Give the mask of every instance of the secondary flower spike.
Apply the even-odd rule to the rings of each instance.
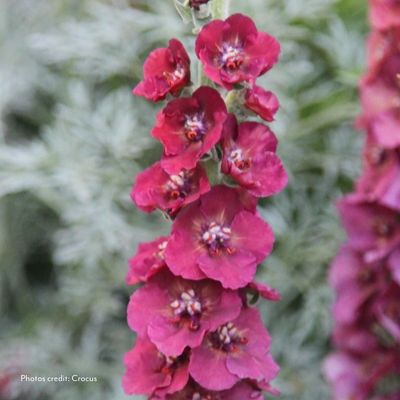
[[[203,196],[196,202],[184,209],[178,216],[173,225],[171,236],[166,249],[165,255],[167,263],[172,272],[187,279],[201,279],[207,277],[219,281],[225,288],[236,289],[244,286],[251,282],[255,274],[257,266],[271,252],[274,240],[272,229],[242,201],[239,190],[217,185],[210,192]]]
[[[280,46],[278,41],[270,35],[264,32],[258,31],[252,19],[241,14],[234,14],[224,21],[220,20],[215,20],[203,27],[196,41],[196,53],[204,67],[204,73],[213,81],[229,90],[233,88],[235,84],[246,82],[253,84],[258,77],[271,69],[278,59],[280,52]]]
[[[347,239],[332,264],[330,271],[330,283],[336,295],[332,309],[334,324],[332,339],[335,350],[325,361],[325,375],[332,388],[332,400],[354,399],[361,400],[400,400],[400,387],[392,383],[400,381],[400,164],[400,2],[396,0],[369,0],[371,25],[373,29],[367,41],[368,68],[359,84],[362,112],[357,121],[359,127],[365,131],[365,142],[363,154],[363,172],[355,184],[355,191],[339,201],[338,208]]]
[[[144,65],[144,80],[139,83],[133,90],[134,95],[142,96],[151,101],[159,101],[164,99],[170,93],[175,96],[178,96],[182,89],[190,83],[190,59],[182,43],[175,39],[171,39],[167,48],[159,48],[150,53]]]

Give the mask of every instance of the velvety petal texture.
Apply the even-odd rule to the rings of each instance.
[[[171,39],[167,48],[160,48],[151,52],[145,62],[144,67],[144,79],[133,89],[133,93],[138,96],[142,96],[151,101],[159,101],[164,99],[169,93],[175,96],[179,95],[181,90],[190,83],[190,59],[182,43],[176,39]]]
[[[223,156],[221,167],[223,173],[228,174],[238,183],[250,193],[257,197],[267,197],[279,192],[286,186],[288,179],[286,172],[280,159],[276,154],[277,141],[275,136],[271,130],[265,125],[255,122],[245,122],[238,125],[235,117],[231,113],[224,127],[222,142]]]
[[[273,37],[266,33],[258,31],[254,23],[250,18],[240,14],[234,14],[224,21],[220,20],[215,20],[204,26],[197,38],[195,48],[197,56],[203,64],[205,74],[213,81],[229,90],[233,88],[235,84],[243,82],[249,82],[254,83],[256,78],[268,71],[277,62],[280,51],[280,46],[278,41]]]
[[[225,288],[234,289],[243,287],[252,281],[258,264],[271,252],[274,240],[273,232],[266,223],[243,203],[239,190],[221,186],[214,186],[210,192],[202,196],[198,201],[187,207],[180,213],[174,222],[170,239],[165,254],[168,265],[172,272],[187,279],[200,279],[206,277],[219,281]]]

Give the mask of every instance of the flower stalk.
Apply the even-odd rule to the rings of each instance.
[[[199,85],[191,92],[190,57],[178,39],[170,40],[168,47],[154,50],[144,64],[144,78],[132,92],[151,101],[161,101],[173,97],[158,113],[151,135],[164,146],[163,158],[137,176],[131,194],[133,202],[145,213],[158,209],[170,216],[172,223],[171,234],[140,245],[136,254],[130,261],[126,282],[130,285],[140,283],[141,287],[131,296],[128,307],[128,325],[138,336],[135,347],[126,354],[123,387],[126,393],[147,395],[149,399],[262,400],[264,392],[278,393],[270,384],[280,370],[270,353],[270,338],[259,313],[250,300],[258,296],[270,301],[279,301],[279,292],[255,280],[256,269],[273,250],[274,236],[271,228],[257,213],[258,198],[271,196],[281,191],[287,183],[287,174],[276,152],[278,141],[270,128],[263,123],[238,120],[231,110],[256,115],[267,121],[272,121],[279,105],[274,95],[255,85],[256,79],[268,71],[277,62],[280,46],[274,37],[258,30],[251,19],[241,14],[236,14],[224,20],[212,21],[203,27],[197,37],[195,47],[200,66]],[[214,0],[211,4],[214,16],[224,17],[229,2]],[[228,90],[236,105],[229,111],[223,97]],[[201,0],[189,2],[194,9],[199,9],[208,1]]]

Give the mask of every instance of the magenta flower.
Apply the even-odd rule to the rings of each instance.
[[[252,89],[247,89],[245,93],[245,107],[252,111],[266,121],[270,122],[274,120],[274,117],[280,106],[278,99],[271,91],[266,91],[261,87],[254,85]]]
[[[172,100],[166,107],[157,114],[157,121],[155,126],[152,131],[152,135],[164,145],[164,156],[161,162],[162,168],[170,174],[177,174],[183,169],[190,170],[194,169],[201,157],[209,151],[219,141],[227,114],[225,103],[217,91],[209,87],[200,87],[189,97]]]
[[[188,362],[189,358],[187,352],[178,357],[168,357],[159,352],[155,346],[146,338],[138,338],[135,347],[124,356],[125,372],[123,377],[122,384],[125,393],[129,395],[136,394],[141,394],[150,395],[154,393],[165,394],[169,394],[177,392],[184,388],[189,379],[188,366]]]
[[[280,51],[280,46],[278,41],[273,37],[263,32],[258,31],[254,23],[250,18],[240,14],[234,14],[224,21],[220,20],[215,20],[203,27],[196,41],[196,54],[203,64],[205,74],[213,81],[229,90],[233,88],[234,84],[245,82],[254,83],[257,77],[265,73],[277,62]]]
[[[174,276],[167,271],[159,274],[144,286],[136,291],[131,297],[128,308],[128,325],[141,336],[148,335],[150,339],[161,352],[169,356],[176,356],[181,354],[186,346],[193,348],[200,345],[206,332],[214,329],[239,315],[241,307],[241,300],[237,293],[229,290],[224,290],[218,283],[206,280],[193,282]]]
[[[229,389],[242,379],[247,378],[269,382],[277,375],[279,369],[269,353],[269,347],[270,339],[268,333],[264,327],[258,311],[255,309],[249,308],[242,311],[238,318],[221,326],[215,331],[208,333],[201,346],[192,350],[192,354],[189,365],[190,375],[202,386],[211,390],[224,390]]]
[[[174,274],[182,276],[187,279],[201,279],[207,277],[219,281],[225,288],[236,289],[244,286],[252,281],[258,264],[271,252],[274,240],[272,230],[261,218],[254,214],[254,205],[245,202],[239,190],[234,189],[223,186],[214,186],[210,192],[204,195],[196,202],[183,209],[174,222],[170,241],[168,243],[165,255],[168,266]]]
[[[400,26],[400,4],[398,0],[370,0],[370,17],[372,25],[376,28],[382,30],[386,30],[391,28]]]
[[[400,285],[400,249],[396,249],[391,255],[389,258],[388,263],[389,269],[391,273],[392,277],[392,278],[396,283]]]
[[[371,201],[377,201],[381,204],[389,208],[400,210],[400,157],[397,150],[386,149],[379,145],[372,136],[369,136],[367,145],[364,151],[364,170],[363,174],[359,179],[357,183],[357,188],[358,192],[362,193]]]
[[[400,108],[380,113],[378,116],[376,116],[371,125],[371,129],[378,142],[384,147],[393,149],[400,146]],[[399,72],[400,70],[400,61],[399,63]]]
[[[250,294],[255,293],[263,298],[263,299],[271,301],[278,301],[282,298],[278,290],[269,286],[269,285],[255,281],[249,283],[249,285],[245,288],[247,292],[250,292]]]
[[[168,237],[160,237],[151,242],[139,244],[138,250],[135,256],[129,260],[129,270],[126,277],[126,283],[129,285],[133,285],[140,282],[146,282],[154,275],[166,266],[164,258],[164,252],[167,245]]]
[[[245,122],[238,125],[235,117],[230,114],[224,128],[222,142],[223,156],[221,168],[223,173],[231,175],[239,184],[253,195],[257,197],[266,197],[277,193],[283,189],[287,183],[288,178],[282,163],[276,154],[277,140],[275,136],[267,126],[256,122]]]
[[[175,96],[179,95],[182,89],[190,83],[190,59],[182,43],[175,39],[171,39],[167,48],[162,48],[156,49],[150,53],[144,64],[144,80],[139,83],[133,90],[134,95],[142,96],[151,101],[159,101],[164,99],[170,93]]]
[[[249,380],[243,380],[230,389],[222,391],[211,391],[203,388],[193,380],[189,380],[189,382],[184,389],[171,395],[166,395],[165,400],[264,400],[263,390],[273,394],[278,394],[278,392],[267,384],[261,382],[257,382]],[[153,397],[149,400],[160,400],[160,397]]]
[[[364,252],[364,258],[368,263],[385,257],[388,253],[400,245],[400,221],[399,212],[376,204],[364,201],[362,197],[357,195],[350,195],[341,200],[338,205],[339,210],[342,217],[344,227],[349,237],[349,245],[356,250]]]
[[[137,207],[146,212],[150,212],[158,208],[171,214],[175,214],[182,207],[196,200],[203,194],[210,190],[210,185],[206,173],[200,165],[191,171],[183,170],[175,175],[170,175],[161,168],[160,162],[157,163],[145,170],[137,176],[135,183],[131,192],[131,197]]]

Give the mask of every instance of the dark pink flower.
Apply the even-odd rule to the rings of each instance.
[[[399,108],[383,112],[376,116],[371,125],[371,129],[378,142],[382,147],[386,148],[393,149],[400,146],[400,106]],[[399,65],[399,72],[400,70],[400,63]]]
[[[386,30],[391,28],[400,26],[400,2],[397,0],[370,0],[370,17],[372,25],[377,29]]]
[[[280,105],[277,97],[270,91],[266,91],[261,87],[254,85],[252,89],[247,89],[245,93],[245,106],[252,111],[258,115],[263,119],[269,122],[274,121],[274,116],[278,110]]]
[[[269,347],[270,339],[268,333],[264,327],[258,311],[255,309],[249,308],[242,311],[238,318],[220,327],[213,332],[208,333],[201,346],[193,350],[189,366],[190,375],[202,386],[211,390],[225,390],[231,388],[242,379],[250,378],[258,381],[263,380],[270,382],[277,374],[279,369],[269,353]]]
[[[238,125],[235,117],[230,113],[224,128],[222,142],[223,156],[221,168],[223,173],[231,175],[239,184],[253,195],[257,197],[266,197],[277,193],[283,189],[287,183],[288,179],[286,172],[280,159],[276,154],[277,140],[275,136],[267,126],[256,122],[244,122]]]
[[[221,282],[224,287],[232,289],[243,287],[252,281],[258,264],[271,252],[274,239],[272,230],[261,218],[254,214],[254,203],[250,202],[242,195],[241,191],[223,186],[214,186],[210,192],[204,195],[196,202],[190,205],[180,212],[173,225],[171,237],[165,253],[167,263],[172,272],[187,279],[201,279],[207,277]]]
[[[181,90],[190,83],[190,59],[182,43],[175,39],[171,39],[167,48],[162,48],[156,49],[150,53],[144,64],[144,80],[139,83],[133,90],[134,95],[142,96],[149,100],[154,101],[164,100],[168,93],[170,93],[175,96],[179,95]]]
[[[390,256],[388,261],[389,271],[390,269],[392,275],[392,279],[398,284],[400,285],[400,249],[396,249]]]
[[[272,394],[276,394],[279,393],[268,385],[262,382],[257,382],[249,380],[243,380],[230,389],[222,391],[212,391],[205,389],[199,385],[193,380],[189,380],[189,382],[185,388],[179,392],[166,396],[165,400],[264,400],[263,391],[266,391]],[[161,398],[154,396],[149,400],[161,400]]]
[[[349,245],[354,249],[358,251],[364,252],[364,261],[371,262],[383,258],[400,244],[400,217],[399,212],[364,200],[361,196],[355,195],[350,195],[341,200],[338,205],[339,210],[342,217],[343,224],[349,238]]]
[[[363,174],[359,179],[357,183],[357,191],[364,194],[371,201],[377,201],[384,206],[395,209],[400,210],[400,154],[398,150],[386,149],[377,143],[373,136],[369,135],[367,144],[364,153],[364,170]]]
[[[253,21],[248,17],[241,14],[234,14],[224,21],[220,20],[215,20],[203,27],[196,41],[196,54],[203,64],[205,74],[213,81],[223,86],[229,90],[233,88],[234,84],[247,81],[253,84],[257,77],[265,73],[277,62],[280,51],[280,46],[278,41],[273,37],[263,32],[258,31]]]
[[[174,215],[180,208],[196,200],[203,194],[210,190],[210,185],[205,172],[199,164],[195,169],[189,171],[183,170],[174,175],[170,175],[161,168],[161,164],[158,162],[145,170],[137,176],[135,183],[131,192],[131,198],[140,209],[146,212],[150,212],[157,208]]]
[[[184,388],[189,379],[188,366],[189,355],[185,353],[178,357],[168,357],[159,352],[155,346],[146,338],[138,338],[135,347],[126,354],[124,358],[125,370],[122,383],[123,388],[126,394],[139,394],[150,395],[155,392],[163,393],[174,393]]]
[[[170,174],[177,174],[183,169],[190,170],[194,168],[201,157],[209,151],[219,141],[227,114],[225,103],[217,91],[209,87],[201,87],[195,91],[191,97],[176,99],[169,102],[167,106],[157,114],[157,121],[155,126],[152,131],[152,135],[164,145],[164,156],[161,162],[161,167]]]
[[[159,274],[144,286],[136,291],[132,296],[128,308],[128,325],[141,336],[147,335],[160,351],[169,356],[176,356],[182,353],[186,346],[193,347],[199,346],[206,332],[215,329],[220,325],[234,318],[239,314],[242,303],[237,293],[229,290],[225,290],[217,283],[209,280],[197,281],[189,281],[173,275],[166,271]]]
[[[151,242],[139,244],[137,252],[135,256],[129,260],[129,270],[126,277],[126,283],[129,285],[133,285],[140,282],[145,282],[166,266],[164,258],[164,252],[167,245],[168,237],[160,237]]]

